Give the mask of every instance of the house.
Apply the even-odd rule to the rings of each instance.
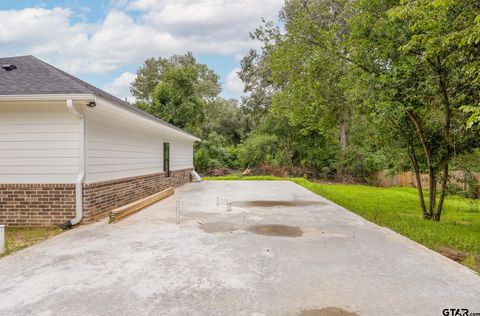
[[[0,224],[11,226],[49,226],[65,224],[89,223],[108,215],[110,210],[150,195],[172,186],[178,186],[190,181],[193,168],[193,144],[200,139],[194,136],[32,56],[0,58],[0,152]]]

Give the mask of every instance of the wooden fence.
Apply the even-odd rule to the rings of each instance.
[[[374,185],[385,187],[399,186],[412,187],[416,187],[416,183],[415,178],[413,172],[403,172],[394,174],[390,174],[385,171],[381,171],[374,174],[372,178]],[[469,180],[468,182],[469,173],[464,171],[449,171],[449,184],[454,184],[460,189],[465,191],[469,189]],[[421,182],[423,188],[428,188],[428,181],[429,179],[428,174],[421,174]],[[480,172],[473,172],[469,174],[476,179],[477,184],[480,182]],[[477,197],[480,193],[480,189],[477,185]]]

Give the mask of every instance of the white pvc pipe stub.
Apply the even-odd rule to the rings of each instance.
[[[0,254],[2,254],[4,253],[6,249],[5,248],[5,225],[0,225]]]
[[[176,203],[176,224],[178,225],[180,221],[180,200],[177,200]]]

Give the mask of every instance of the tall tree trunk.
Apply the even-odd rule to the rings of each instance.
[[[440,195],[439,202],[434,214],[433,219],[436,221],[440,221],[441,216],[443,209],[444,200],[448,181],[449,170],[450,150],[451,147],[450,142],[450,131],[451,111],[446,82],[444,76],[443,78],[444,73],[440,71],[439,81],[439,85],[441,90],[444,103],[445,120],[444,125],[444,131],[445,151],[443,159],[443,174],[441,182],[441,190]]]
[[[428,214],[423,194],[423,190],[421,180],[420,171],[417,158],[414,152],[413,148],[411,148],[411,151],[409,155],[414,171],[416,183],[416,185],[419,197],[420,204],[422,212],[422,216],[425,220],[430,218]]]
[[[430,165],[429,170],[429,213],[430,217],[429,218],[431,219],[434,213],[436,202],[436,185],[437,187],[436,171]]]
[[[342,160],[345,158],[347,146],[348,146],[347,131],[347,124],[348,110],[343,110],[340,112],[339,119],[339,139],[340,143],[341,155]],[[339,179],[343,179],[343,178],[345,174],[344,166],[340,166],[337,171],[337,173],[339,177]]]
[[[431,219],[432,215],[432,210],[430,209],[431,203],[429,203],[429,207],[428,211],[426,206],[425,199],[423,193],[423,188],[421,180],[421,175],[417,157],[414,150],[413,140],[408,136],[408,132],[401,129],[400,130],[405,140],[409,150],[409,155],[412,165],[414,172],[417,190],[418,192],[420,204],[422,212],[422,217],[425,219]],[[430,162],[430,151],[425,141],[421,127],[419,123],[416,118],[415,114],[410,111],[406,111],[407,116],[413,124],[414,124],[417,136],[419,137],[423,147],[425,156],[427,161]],[[389,119],[393,126],[397,124],[391,119]],[[433,174],[433,168],[429,168],[430,174]],[[431,184],[429,181],[429,193],[431,193]],[[430,179],[434,179],[434,177],[430,177]],[[431,167],[431,164],[428,166]],[[431,194],[430,197],[431,200]]]
[[[441,216],[443,209],[444,200],[446,193],[446,189],[448,181],[448,160],[445,160],[443,164],[443,172],[441,181],[440,196],[438,205],[432,217],[432,219],[436,221],[440,221]]]
[[[436,173],[433,167],[431,160],[431,154],[430,149],[427,143],[424,135],[423,130],[414,112],[409,110],[406,113],[408,117],[414,125],[416,130],[417,135],[419,139],[423,149],[428,168],[429,182],[429,205],[427,214],[423,217],[426,219],[431,219],[435,208],[436,196]]]
[[[317,165],[314,165],[312,170],[313,176],[314,179],[318,179],[318,176],[319,174]]]
[[[348,143],[347,134],[347,118],[348,114],[346,110],[345,110],[341,112],[339,120],[340,140],[340,145],[342,152],[345,152],[347,148]]]

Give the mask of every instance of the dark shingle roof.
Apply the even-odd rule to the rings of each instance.
[[[20,95],[43,94],[91,94],[92,92],[82,85],[68,77],[66,77],[57,69],[32,56],[21,56],[19,57],[14,57],[0,58],[0,65],[11,64],[17,66],[17,69],[10,71],[0,70],[0,95]]]
[[[63,71],[34,57],[35,56],[21,56],[0,58],[0,66],[10,64],[14,65],[18,68],[11,71],[6,71],[0,68],[0,96],[5,95],[26,95],[59,94],[92,94],[98,96],[135,113],[157,121],[162,124],[172,128],[196,138],[196,137],[156,117],[133,106],[129,103],[122,100]]]

